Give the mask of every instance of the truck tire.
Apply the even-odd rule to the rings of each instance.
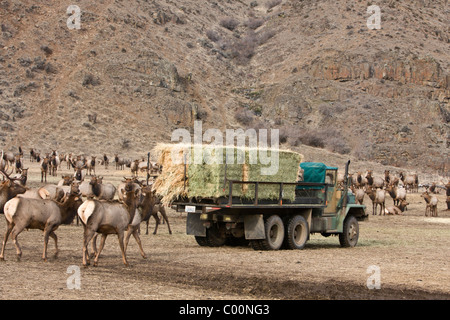
[[[206,230],[206,236],[208,243],[210,247],[219,247],[224,245],[226,241],[226,235],[224,230],[217,224],[212,224],[211,227]]]
[[[284,225],[282,219],[277,215],[273,215],[265,220],[265,239],[259,241],[259,246],[260,250],[276,250],[280,249],[284,241],[284,237],[285,233]]]
[[[352,216],[347,216],[344,221],[343,230],[343,232],[339,234],[339,240],[341,247],[353,247],[357,244],[359,236],[359,225],[357,220],[354,216],[350,215]]]
[[[209,246],[208,242],[206,237],[199,236],[195,236],[195,239],[198,245],[203,246]]]
[[[215,224],[214,223],[211,227],[206,229],[206,236],[204,237],[199,236],[195,236],[196,241],[200,246],[219,247],[224,245],[227,239],[225,233],[220,230],[219,226]]]
[[[287,249],[295,249],[299,250],[303,249],[308,239],[309,233],[309,228],[308,224],[306,220],[302,215],[296,215],[288,220],[286,228],[285,242]]]

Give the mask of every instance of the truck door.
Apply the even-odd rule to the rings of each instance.
[[[324,214],[336,213],[337,202],[338,202],[337,196],[336,192],[337,192],[336,184],[337,178],[337,170],[333,169],[327,169],[326,171],[325,182],[327,185],[327,197],[326,202],[327,206],[324,210]]]

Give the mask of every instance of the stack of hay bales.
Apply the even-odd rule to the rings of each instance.
[[[286,150],[276,150],[275,155],[271,149],[257,149],[225,146],[165,144],[158,144],[155,149],[158,156],[158,161],[163,167],[162,173],[156,180],[153,187],[157,194],[161,196],[164,204],[168,205],[179,197],[198,198],[212,198],[229,197],[229,184],[225,182],[225,173],[227,180],[278,182],[296,182],[303,157],[301,154]],[[255,189],[254,184],[233,184],[233,197],[239,197],[245,199],[253,199],[255,195]],[[279,185],[260,185],[258,189],[258,199],[279,199]],[[272,156],[277,158],[278,166],[271,175],[264,174],[263,168],[269,168],[273,164],[262,164],[259,156],[261,151],[267,152],[267,160],[273,160]],[[295,186],[284,186],[283,199],[295,200]]]

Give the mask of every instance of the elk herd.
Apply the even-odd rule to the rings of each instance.
[[[349,174],[348,178],[350,187],[354,195],[357,203],[362,204],[366,194],[372,202],[372,215],[377,214],[379,205],[379,215],[401,215],[406,210],[409,204],[406,199],[408,193],[418,192],[420,186],[426,189],[420,196],[424,198],[426,206],[425,211],[425,216],[438,217],[437,208],[438,200],[435,194],[438,192],[438,187],[435,182],[430,185],[420,185],[418,175],[416,174],[406,174],[403,172],[399,172],[398,176],[391,174],[389,170],[385,170],[383,177],[375,177],[372,170],[368,170],[364,175],[360,172]],[[445,185],[447,200],[447,207],[450,211],[450,182]],[[391,197],[393,201],[393,206],[385,207],[387,195]],[[344,180],[342,175],[338,181],[342,184]]]
[[[105,243],[106,237],[110,234],[117,234],[123,262],[127,266],[126,252],[129,240],[132,234],[138,244],[142,257],[146,258],[140,238],[140,222],[147,222],[146,234],[148,234],[149,217],[154,217],[156,224],[153,234],[156,234],[160,220],[159,213],[167,225],[170,235],[172,233],[165,209],[153,190],[148,177],[157,175],[162,167],[149,161],[143,165],[144,160],[130,161],[124,160],[119,168],[136,163],[140,172],[147,172],[147,181],[139,181],[136,168],[131,170],[133,177],[124,179],[117,187],[110,183],[105,183],[102,177],[95,174],[96,157],[87,158],[83,156],[61,155],[55,150],[42,156],[31,148],[30,155],[30,162],[38,162],[43,186],[36,188],[31,188],[26,185],[28,168],[23,167],[23,150],[19,147],[19,153],[11,157],[9,153],[2,152],[0,160],[0,175],[4,177],[0,184],[0,213],[4,214],[7,226],[0,253],[0,260],[4,260],[7,241],[10,236],[15,247],[18,260],[23,255],[17,237],[25,229],[41,229],[44,234],[44,246],[42,259],[47,262],[47,249],[49,237],[53,239],[55,244],[55,257],[58,253],[58,239],[55,232],[60,225],[72,224],[76,216],[78,225],[80,220],[84,228],[82,254],[82,261],[84,266],[90,265],[88,245],[92,240],[92,249],[95,256],[93,265],[97,265],[99,257]],[[56,184],[47,184],[47,173],[55,177],[62,161],[67,161],[67,168],[73,169],[73,174],[63,175],[61,180]],[[98,164],[108,167],[109,159],[105,154]],[[98,234],[102,235],[99,248],[95,245]]]
[[[44,234],[44,245],[42,259],[46,261],[48,241],[51,237],[55,244],[55,257],[58,253],[58,239],[55,232],[60,225],[72,224],[75,218],[83,224],[82,262],[85,267],[90,264],[88,246],[91,242],[94,256],[94,266],[98,264],[99,257],[108,235],[117,234],[123,263],[128,266],[126,253],[130,237],[133,236],[138,245],[142,257],[146,258],[140,237],[140,226],[143,221],[147,223],[146,234],[148,234],[149,218],[154,217],[156,224],[153,234],[156,234],[160,220],[159,214],[167,225],[169,233],[172,234],[165,208],[153,190],[149,178],[158,175],[163,168],[159,165],[143,159],[131,160],[114,154],[115,170],[122,170],[126,167],[130,168],[132,177],[126,178],[117,186],[103,181],[103,176],[96,176],[96,165],[103,166],[107,170],[110,163],[109,157],[105,154],[101,157],[67,154],[63,155],[54,150],[43,155],[31,148],[29,162],[36,162],[39,166],[42,186],[37,188],[27,187],[28,169],[24,167],[23,149],[19,146],[19,152],[15,154],[11,152],[1,152],[0,163],[0,175],[4,177],[0,184],[0,213],[4,214],[7,226],[0,253],[0,260],[4,260],[7,241],[10,236],[15,247],[18,260],[23,255],[17,237],[25,229],[41,229]],[[408,208],[407,193],[418,192],[419,186],[425,187],[426,191],[421,194],[426,204],[425,216],[436,217],[438,200],[435,194],[438,188],[436,184],[420,185],[417,174],[410,175],[400,172],[397,177],[386,170],[383,177],[375,176],[371,169],[364,174],[357,172],[348,176],[350,187],[358,203],[363,204],[366,194],[372,202],[372,214],[377,214],[379,205],[379,214],[400,215]],[[68,170],[73,170],[73,174],[63,174],[61,180],[56,184],[47,184],[47,175],[56,176],[64,161]],[[450,210],[450,182],[445,185],[447,195],[447,205]],[[385,208],[387,194],[393,199],[394,205]],[[139,181],[139,172],[147,172],[147,181]],[[344,180],[343,175],[339,175],[338,182],[342,187]],[[97,249],[96,240],[98,235],[101,235],[100,245]]]

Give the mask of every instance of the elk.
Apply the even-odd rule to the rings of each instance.
[[[57,237],[55,232],[61,224],[70,224],[74,217],[80,204],[79,195],[78,184],[74,183],[69,194],[62,203],[52,200],[36,199],[32,199],[20,197],[13,198],[6,203],[4,209],[4,213],[7,223],[7,227],[0,255],[0,260],[4,260],[4,252],[7,241],[10,234],[16,248],[17,258],[19,261],[22,255],[22,250],[17,240],[17,236],[25,229],[39,229],[44,231],[44,249],[42,259],[47,262],[47,248],[49,236],[55,240],[55,258],[58,254]]]
[[[365,190],[363,188],[359,188],[355,189],[355,188],[352,184],[351,189],[352,191],[355,196],[355,200],[357,204],[358,203],[363,204],[365,194]]]
[[[406,202],[406,189],[402,188],[394,187],[393,185],[389,185],[386,189],[386,190],[392,198],[394,202],[394,205],[399,205],[399,204],[401,200],[405,200]]]
[[[57,174],[57,170],[60,164],[60,160],[58,155],[54,154],[53,154],[50,159],[50,173],[52,176],[56,176]]]
[[[109,161],[109,159],[107,155],[105,153],[103,156],[103,163],[105,167],[105,169],[108,169]]]
[[[384,180],[387,187],[389,185],[391,181],[390,172],[389,170],[385,170],[384,175],[385,173],[385,178]]]
[[[119,158],[118,154],[115,154],[115,160],[116,166],[116,170],[123,170],[126,163],[125,159],[123,158]]]
[[[435,217],[437,217],[438,216],[437,211],[437,206],[438,200],[436,196],[430,196],[430,195],[427,190],[423,193],[422,193],[421,197],[423,197],[426,202],[426,205],[425,216],[428,216],[428,211],[430,211],[430,216]]]
[[[384,186],[384,180],[378,177],[373,177],[372,175],[373,171],[372,170],[368,170],[366,177],[368,185],[374,188],[383,188]]]
[[[0,170],[0,174],[2,174],[6,179],[5,181],[1,181],[0,184],[0,213],[4,213],[4,206],[6,202],[15,197],[19,194],[25,193],[27,189],[23,186],[17,183],[13,183],[19,179],[13,178],[12,178],[6,173],[2,170]]]
[[[8,167],[8,163],[4,158],[4,153],[2,149],[2,155],[0,159],[0,170],[4,170]]]
[[[128,178],[124,177],[125,180],[121,182],[118,186],[117,191],[118,199],[121,201],[123,201],[123,191],[128,190],[131,188],[132,191],[141,190],[141,183],[136,179],[138,178]]]
[[[11,167],[14,164],[15,160],[15,155],[11,152],[7,152],[3,154],[3,159],[8,162]]]
[[[21,173],[21,172],[23,168],[23,158],[19,155],[21,154],[17,154],[15,157],[15,173]]]
[[[370,186],[369,185],[366,191],[366,192],[371,200],[372,200],[373,211],[373,215],[376,215],[376,213],[378,205],[380,205],[380,216],[382,212],[385,214],[384,212],[385,206],[385,191],[382,189],[374,189]]]
[[[54,184],[46,184],[43,188],[48,191],[49,199],[60,201],[64,198],[65,194],[64,189],[61,187]],[[78,189],[79,188],[79,184],[77,184]]]
[[[122,256],[123,263],[128,266],[124,244],[124,232],[133,221],[138,203],[138,191],[123,191],[126,203],[114,201],[86,200],[78,209],[78,214],[84,226],[83,257],[82,263],[85,267],[90,264],[87,246],[96,233],[101,233],[102,237],[99,249],[94,258],[94,266],[98,265],[99,256],[103,248],[106,238],[110,234],[117,234]]]
[[[406,200],[401,200],[398,205],[391,206],[385,209],[385,213],[389,215],[401,215],[409,204]]]
[[[134,160],[131,164],[131,168],[130,166],[131,172],[133,177],[137,177],[138,176],[139,164],[139,160]]]
[[[47,182],[47,174],[49,167],[49,161],[48,157],[45,157],[40,164],[41,174],[41,182],[44,182],[44,176],[45,178],[45,182]]]
[[[58,186],[70,186],[74,180],[74,177],[70,175],[62,175],[62,179],[58,182]]]
[[[164,207],[160,200],[151,186],[144,186],[141,191],[142,191],[142,196],[141,203],[139,207],[142,212],[143,217],[142,221],[146,221],[146,234],[148,234],[148,230],[149,222],[150,217],[153,216],[156,222],[155,228],[153,234],[157,233],[158,226],[160,222],[160,218],[158,216],[158,212],[161,213],[164,220],[167,224],[169,232],[169,234],[172,234],[169,221]]]
[[[93,176],[91,179],[90,184],[92,188],[92,192],[94,196],[98,198],[100,200],[113,200],[116,192],[116,190],[115,186],[110,183],[102,184],[103,177],[99,177]]]
[[[23,168],[19,176],[17,174],[13,177],[18,180],[13,181],[23,186],[25,186],[28,178],[28,169],[30,168]]]
[[[92,175],[92,170],[95,176],[95,171],[96,157],[94,156],[92,156],[90,162],[89,160],[86,164],[88,175]]]
[[[31,148],[30,151],[30,162],[33,162],[36,158],[36,154],[33,148]]]
[[[400,179],[403,183],[404,184],[407,191],[409,190],[407,189],[412,190],[409,192],[412,192],[414,188],[414,185],[416,180],[415,176],[410,175],[406,175],[402,172],[400,172]]]

